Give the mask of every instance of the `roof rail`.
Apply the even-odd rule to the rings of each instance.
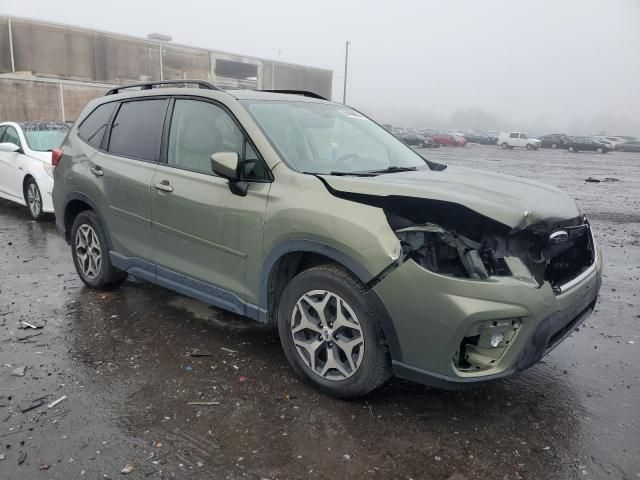
[[[199,88],[203,89],[216,90],[221,91],[221,89],[209,82],[202,80],[165,80],[163,81],[158,81],[142,82],[123,85],[112,89],[107,92],[106,95],[111,95],[120,93],[121,90],[132,88],[138,88],[142,90],[148,90],[161,85],[187,85],[191,84],[198,85]]]
[[[257,90],[257,91],[274,93],[289,94],[298,95],[324,100],[328,100],[328,99],[316,93],[309,91],[302,90],[276,89],[266,89],[264,90]]]

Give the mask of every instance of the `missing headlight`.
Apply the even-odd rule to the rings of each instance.
[[[395,231],[400,240],[405,256],[412,259],[424,268],[435,273],[456,277],[483,280],[492,275],[503,275],[508,274],[508,268],[504,260],[495,258],[491,250],[483,249],[480,243],[431,223],[401,228]]]

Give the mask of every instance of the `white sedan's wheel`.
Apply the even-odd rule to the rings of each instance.
[[[41,219],[44,215],[42,209],[42,197],[39,188],[34,180],[30,179],[27,185],[26,192],[26,198],[29,211],[32,217],[37,220]]]

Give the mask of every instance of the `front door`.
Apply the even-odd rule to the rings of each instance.
[[[0,191],[2,191],[3,195],[20,201],[24,201],[24,196],[22,190],[22,182],[24,175],[24,165],[22,150],[14,152],[0,152]],[[22,143],[16,129],[9,125],[0,139],[0,143],[13,143],[22,149]]]
[[[257,304],[255,293],[246,288],[245,271],[247,261],[260,262],[264,216],[270,184],[270,175],[251,143],[229,112],[220,105],[211,101],[188,98],[177,98],[173,107],[165,157],[154,174],[151,191],[153,218],[152,226],[158,281],[214,304],[241,314],[247,313],[245,303]],[[244,177],[250,184],[247,196],[238,196],[230,191],[228,180],[213,174],[209,157],[215,152],[237,152],[243,161]]]

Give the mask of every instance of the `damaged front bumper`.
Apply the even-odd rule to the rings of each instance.
[[[527,368],[538,361],[565,338],[590,315],[593,310],[601,284],[602,258],[594,241],[595,254],[592,265],[578,276],[558,289],[545,282],[541,286],[534,279],[515,276],[492,276],[486,280],[462,279],[431,272],[411,260],[407,260],[377,283],[373,289],[384,305],[394,329],[393,367],[397,376],[441,388],[459,388],[467,384],[481,382],[505,377]],[[465,350],[465,339],[473,338],[475,344]],[[499,348],[492,350],[494,342]],[[460,361],[464,357],[471,361]]]

